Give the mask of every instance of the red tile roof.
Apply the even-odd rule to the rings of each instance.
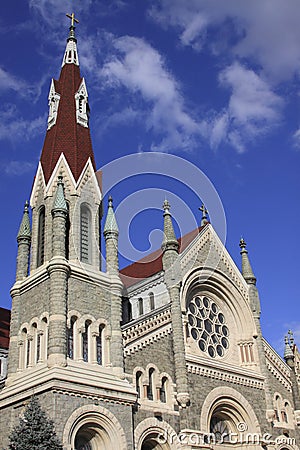
[[[120,277],[125,287],[129,287],[133,285],[146,278],[148,278],[159,272],[163,270],[162,261],[162,250],[158,249],[140,260],[120,270]],[[206,225],[197,228],[178,239],[179,245],[179,253],[182,253],[188,246],[196,237],[199,233]]]
[[[43,168],[46,184],[50,177],[61,154],[64,153],[76,181],[77,181],[89,157],[91,158],[92,163],[95,169],[95,163],[89,128],[79,125],[76,120],[76,112],[75,93],[77,92],[82,80],[80,73],[80,68],[74,64],[65,64],[61,70],[60,76],[58,81],[54,80],[55,88],[56,92],[60,94],[60,98],[56,122],[47,132],[46,134],[41,156],[41,163]]]
[[[10,310],[5,309],[0,307],[0,348],[4,349],[8,349],[9,345],[9,340],[10,320],[11,314]]]

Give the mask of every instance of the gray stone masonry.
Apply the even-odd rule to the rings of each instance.
[[[31,240],[30,238],[29,238],[22,237],[18,239],[18,247],[17,262],[16,277],[16,281],[20,281],[28,275],[29,259]]]
[[[127,450],[133,450],[132,415],[132,407],[127,405],[105,402],[100,399],[96,400],[82,396],[69,395],[66,393],[49,391],[37,396],[39,400],[42,408],[46,413],[54,422],[55,430],[61,442],[63,442],[63,435],[66,424],[71,414],[79,408],[85,405],[101,406],[111,412],[119,422],[125,433],[127,441]],[[19,418],[22,413],[29,398],[21,403],[15,403],[0,412],[0,436],[1,448],[8,449],[8,435],[11,429],[19,423]]]

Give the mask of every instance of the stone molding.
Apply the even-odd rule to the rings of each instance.
[[[5,388],[0,393],[0,410],[4,407],[14,402],[20,401],[33,395],[44,392],[48,390],[56,390],[74,395],[105,399],[111,402],[133,405],[136,400],[136,392],[127,380],[121,380],[114,372],[114,368],[110,367],[108,368],[90,364],[83,362],[75,362],[69,359],[67,367],[55,367],[49,368],[44,364],[39,364],[20,373],[15,374],[7,379]]]
[[[201,360],[197,362],[195,357],[191,357],[191,355],[187,355],[187,369],[189,373],[195,374],[217,380],[224,381],[257,389],[262,390],[264,389],[264,377],[260,375],[245,369],[245,370],[239,368],[224,364],[220,363],[220,361],[214,362],[210,360],[208,361]]]
[[[292,392],[290,374],[290,369],[287,365],[265,339],[263,339],[263,343],[266,360],[268,370],[272,373],[279,382],[290,392]]]
[[[150,278],[145,279],[135,284],[131,287],[127,288],[127,295],[129,299],[133,297],[137,296],[142,293],[149,290],[158,285],[162,283],[164,283],[164,272],[158,272],[160,273],[156,274]]]
[[[219,402],[230,404],[240,416],[241,421],[245,423],[249,432],[259,433],[261,432],[259,422],[253,409],[250,404],[242,394],[230,387],[221,386],[211,390],[205,399],[202,407],[200,419],[200,429],[205,432],[209,432],[209,423],[211,415]]]
[[[122,333],[123,335],[124,350],[125,356],[131,354],[164,337],[172,332],[171,315],[169,304],[168,307],[163,307],[161,311],[155,312],[151,312],[149,316],[137,321],[133,324],[124,328]]]
[[[134,438],[134,450],[141,450],[143,442],[147,437],[152,435],[161,436],[161,442],[165,441],[165,444],[169,444],[168,446],[160,448],[169,448],[173,450],[183,450],[179,439],[175,431],[168,423],[161,419],[161,421],[154,417],[145,419],[139,423],[135,429]],[[160,442],[160,440],[157,441]]]
[[[119,450],[127,450],[127,442],[124,430],[115,416],[107,409],[99,405],[89,404],[90,405],[85,405],[75,410],[68,419],[63,432],[63,445],[66,450],[72,450],[74,446],[76,434],[83,425],[90,424],[99,426],[99,430],[103,429],[108,435],[111,444],[110,448],[116,448]]]

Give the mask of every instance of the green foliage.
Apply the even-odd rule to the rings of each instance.
[[[25,409],[24,416],[20,419],[19,424],[13,429],[9,438],[10,442],[9,447],[10,450],[64,450],[58,439],[55,432],[53,422],[47,417],[46,413],[42,410],[38,400],[33,396],[30,402]]]

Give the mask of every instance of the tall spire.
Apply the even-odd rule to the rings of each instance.
[[[60,156],[63,153],[68,163],[75,180],[78,180],[87,161],[90,158],[94,168],[96,169],[89,127],[89,112],[88,95],[85,81],[80,74],[79,61],[78,57],[74,23],[79,21],[73,15],[68,15],[72,20],[68,37],[61,70],[60,75],[58,80],[52,80],[49,95],[49,110],[48,127],[41,156],[41,163],[46,183],[48,182]]]
[[[252,270],[248,255],[248,251],[246,249],[246,244],[245,240],[242,238],[240,239],[240,243],[239,245],[241,249],[242,261],[242,274],[248,284],[252,284],[256,285],[256,278]]]

